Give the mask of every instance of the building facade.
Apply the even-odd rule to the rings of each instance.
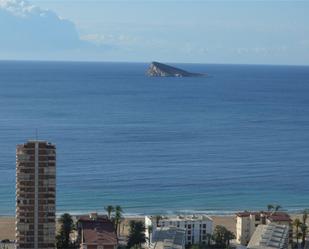
[[[267,225],[273,223],[273,224],[286,225],[289,227],[290,231],[289,235],[292,236],[292,229],[290,216],[286,213],[282,212],[250,212],[244,211],[246,212],[242,212],[236,213],[236,242],[242,245],[247,245],[256,229],[257,226],[262,225]]]
[[[16,249],[55,249],[56,218],[55,214],[56,194],[56,146],[45,141],[29,141],[25,144],[17,145],[16,154]]]
[[[179,215],[177,216],[163,216],[159,218],[158,216],[146,216],[145,218],[146,236],[153,236],[157,230],[163,227],[173,227],[180,228],[185,230],[185,245],[196,244],[206,244],[210,235],[213,233],[213,220],[209,216],[205,215]],[[149,233],[148,228],[152,226],[152,233]]]
[[[80,246],[80,249],[116,249],[118,244],[116,232],[113,223],[104,215],[98,215],[97,213],[93,213],[88,216],[82,216],[78,217],[77,226],[78,233],[78,237],[77,241]]]

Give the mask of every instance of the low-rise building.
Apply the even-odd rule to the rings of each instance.
[[[249,242],[258,225],[266,225],[272,223],[282,225],[286,225],[290,228],[289,236],[292,236],[292,230],[291,221],[292,221],[290,217],[287,213],[283,212],[250,212],[246,211],[242,212],[236,213],[236,242],[242,245],[247,245]]]
[[[273,223],[271,223],[267,225],[258,225],[253,234],[247,247],[249,249],[288,249],[289,241],[289,226],[285,225],[281,225]]]
[[[185,236],[186,232],[184,229],[173,227],[163,227],[161,228],[156,230],[156,232],[152,234],[152,235],[149,242],[149,248],[152,249],[184,249],[185,247]]]
[[[14,242],[1,242],[0,240],[0,249],[16,249],[16,247]]]
[[[185,230],[185,245],[196,244],[207,244],[208,236],[212,234],[213,230],[213,221],[208,215],[199,215],[188,215],[166,216],[146,216],[145,219],[146,232],[146,236],[149,236],[148,228],[151,227],[153,235],[160,228],[167,227],[173,227],[183,229]]]
[[[77,240],[80,245],[80,249],[117,249],[117,236],[114,227],[113,223],[105,216],[99,216],[95,213],[88,216],[82,216],[78,217],[77,225],[78,233],[78,240]]]

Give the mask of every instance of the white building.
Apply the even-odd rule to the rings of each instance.
[[[146,216],[145,218],[146,234],[147,238],[149,235],[152,236],[159,230],[163,227],[173,227],[183,229],[185,230],[185,244],[197,244],[202,243],[206,244],[208,240],[208,235],[211,235],[213,231],[213,220],[206,215],[179,215],[177,216],[160,216],[160,218],[157,216]],[[152,233],[149,233],[148,229],[150,226],[152,229]]]
[[[273,223],[271,223],[267,225],[258,225],[258,226],[252,236],[247,248],[250,249],[284,249],[288,249],[289,243],[289,226],[285,225],[281,225]]]
[[[246,212],[241,212],[236,214],[236,242],[242,245],[247,245],[249,242],[258,225],[262,224],[266,225],[271,223],[285,225],[290,226],[290,235],[291,237],[292,233],[290,224],[291,222],[290,216],[286,213],[282,212],[250,212],[244,211]]]

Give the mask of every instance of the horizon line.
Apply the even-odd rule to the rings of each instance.
[[[53,63],[105,63],[116,63],[137,64],[149,64],[155,61],[157,61],[166,64],[181,64],[202,65],[219,65],[252,66],[275,66],[304,67],[309,67],[309,64],[283,64],[251,63],[232,63],[210,62],[177,62],[173,61],[169,62],[159,60],[141,61],[125,61],[127,60],[119,61],[90,60],[79,60],[59,59],[55,60],[53,59],[49,60],[49,59],[45,60],[37,59],[0,59],[0,62],[32,62]]]

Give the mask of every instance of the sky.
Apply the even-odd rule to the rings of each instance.
[[[309,65],[309,0],[224,0],[73,0],[0,0],[0,59],[27,60],[60,60],[148,62],[152,61],[198,63],[251,64],[268,64]]]

